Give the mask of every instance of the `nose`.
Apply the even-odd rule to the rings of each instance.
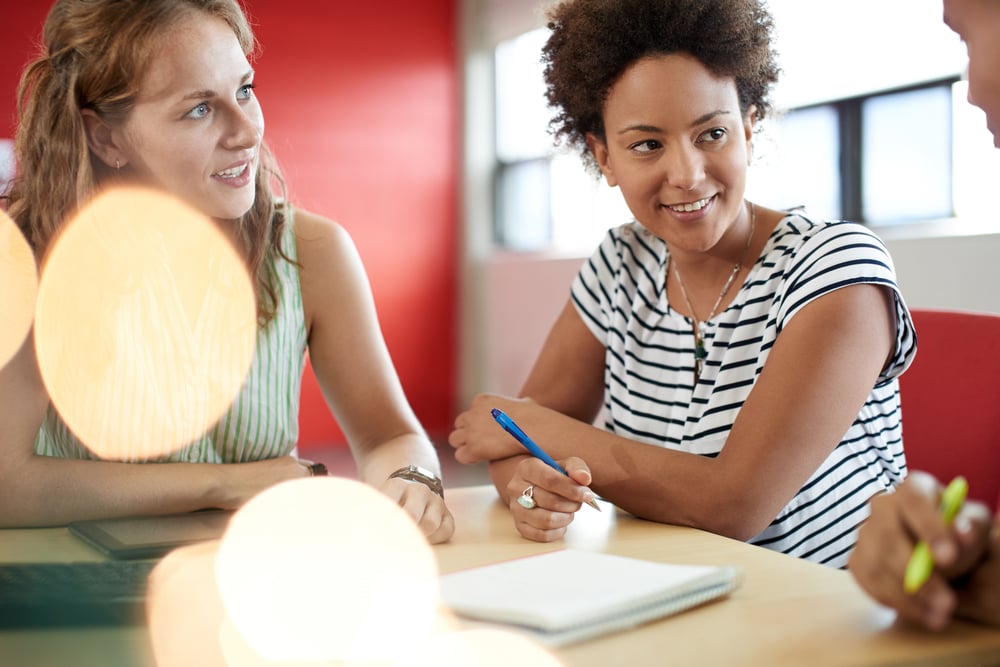
[[[704,163],[701,155],[694,147],[678,146],[664,152],[663,168],[665,182],[671,186],[683,190],[694,190],[705,178]]]
[[[263,130],[263,119],[256,104],[253,108],[246,108],[239,106],[233,107],[230,111],[229,126],[223,141],[227,148],[242,149],[255,147],[261,142]]]

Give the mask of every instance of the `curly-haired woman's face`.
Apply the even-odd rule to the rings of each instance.
[[[631,211],[639,222],[670,245],[672,252],[704,252],[713,248],[744,211],[743,201],[753,122],[753,110],[745,117],[741,114],[735,81],[730,77],[716,77],[699,61],[685,53],[643,58],[627,68],[609,90],[603,113],[606,142],[590,137],[590,146],[610,186],[618,185]]]
[[[260,106],[253,92],[253,72],[232,29],[220,19],[193,11],[164,36],[162,46],[143,79],[135,106],[120,132],[129,170],[137,179],[174,193],[206,214],[221,219],[237,219],[252,206],[255,194],[255,179],[264,124]]]

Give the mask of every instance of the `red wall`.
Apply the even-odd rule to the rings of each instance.
[[[386,340],[411,405],[431,435],[440,438],[451,426],[457,371],[457,221],[456,204],[458,122],[455,0],[380,0],[374,3],[343,0],[248,0],[247,4],[262,49],[255,63],[257,90],[266,118],[265,138],[282,165],[293,202],[339,221],[352,233],[368,271]],[[47,8],[43,2],[11,3],[4,13],[4,39],[0,41],[0,137],[13,137],[16,86],[21,66],[33,49]],[[302,449],[325,443],[342,443],[342,436],[326,409],[310,372],[304,379],[300,424]]]

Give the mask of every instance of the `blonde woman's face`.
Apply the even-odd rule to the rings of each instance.
[[[116,131],[127,155],[127,166],[138,180],[173,193],[211,217],[222,219],[236,219],[253,205],[255,181],[264,126],[261,109],[253,90],[254,73],[232,29],[220,19],[194,11],[163,36],[162,42],[141,84],[136,103],[126,123]]]

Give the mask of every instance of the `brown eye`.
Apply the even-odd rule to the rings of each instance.
[[[629,146],[629,150],[641,153],[647,153],[657,149],[660,147],[660,142],[653,140],[647,140],[638,142]]]
[[[699,136],[698,141],[705,143],[718,143],[724,140],[728,133],[726,129],[721,127],[717,127],[706,131]]]

